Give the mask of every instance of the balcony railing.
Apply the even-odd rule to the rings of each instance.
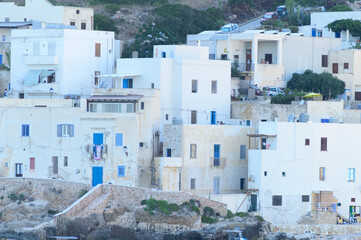
[[[239,63],[239,71],[244,72],[254,72],[255,66],[255,64],[253,63]]]
[[[226,158],[210,158],[210,166],[213,167],[225,167],[226,165]]]

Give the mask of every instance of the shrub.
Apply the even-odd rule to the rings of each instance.
[[[227,218],[229,219],[234,217],[235,216],[229,209],[227,212]]]
[[[141,205],[146,205],[147,201],[147,199],[146,201],[145,199],[141,201]]]
[[[191,210],[195,212],[196,212],[199,216],[200,212],[199,208],[194,205],[192,205],[191,208]]]
[[[5,199],[4,198],[4,196],[1,196],[1,200]]]
[[[261,222],[265,222],[264,218],[262,216],[256,215],[255,217],[257,221]]]
[[[204,216],[210,217],[214,216],[215,212],[213,208],[207,206],[205,207],[204,207],[203,211],[203,215],[206,215]]]
[[[210,217],[208,217],[204,215],[203,214],[201,219],[202,223],[207,223],[211,224],[219,222],[215,219]]]
[[[237,211],[236,216],[242,217],[242,218],[250,216],[247,212],[238,212]]]
[[[14,201],[14,202],[18,200],[18,198],[16,194],[15,193],[11,193],[9,196],[10,200]]]
[[[153,211],[149,211],[149,215],[154,215],[155,213]]]
[[[144,208],[143,207],[144,211],[149,211],[149,208],[145,207]]]
[[[79,194],[79,198],[83,197],[88,191],[87,189],[82,189]]]
[[[54,215],[58,213],[58,210],[49,209],[48,212],[49,215]]]
[[[188,202],[184,202],[180,205],[183,207],[189,207],[192,205]]]
[[[168,209],[172,212],[175,212],[180,210],[181,208],[178,204],[172,203],[168,205]]]
[[[18,198],[20,201],[24,201],[25,200],[25,196],[22,194],[20,194]]]
[[[196,202],[194,199],[191,199],[189,200],[190,204],[194,206]]]
[[[161,205],[160,207],[159,205],[159,210],[166,215],[170,215],[171,211],[166,207],[168,206]]]
[[[156,200],[152,198],[151,198],[147,200],[146,203],[147,206],[151,211],[156,209],[157,207],[157,200]]]
[[[105,8],[110,14],[114,14],[121,9],[120,8],[117,4],[107,4],[105,7]]]

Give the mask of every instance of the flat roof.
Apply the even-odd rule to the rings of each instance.
[[[140,100],[143,96],[144,95],[133,95],[129,94],[127,95],[93,95],[86,99],[89,101],[114,101],[131,102],[136,102]]]
[[[16,28],[25,26],[29,26],[32,25],[32,22],[0,22],[0,28]]]

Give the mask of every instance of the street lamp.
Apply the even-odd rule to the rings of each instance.
[[[52,99],[52,95],[54,90],[52,89],[54,88],[50,88],[49,90],[51,99]]]

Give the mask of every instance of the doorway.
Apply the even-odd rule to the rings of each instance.
[[[15,177],[23,177],[23,164],[21,163],[16,163],[15,166]]]
[[[95,165],[92,169],[92,186],[96,186],[96,185],[104,183],[103,182],[103,167],[95,167]]]
[[[272,60],[272,54],[265,54],[265,58],[266,64],[268,61],[268,64],[272,64],[273,63]]]

